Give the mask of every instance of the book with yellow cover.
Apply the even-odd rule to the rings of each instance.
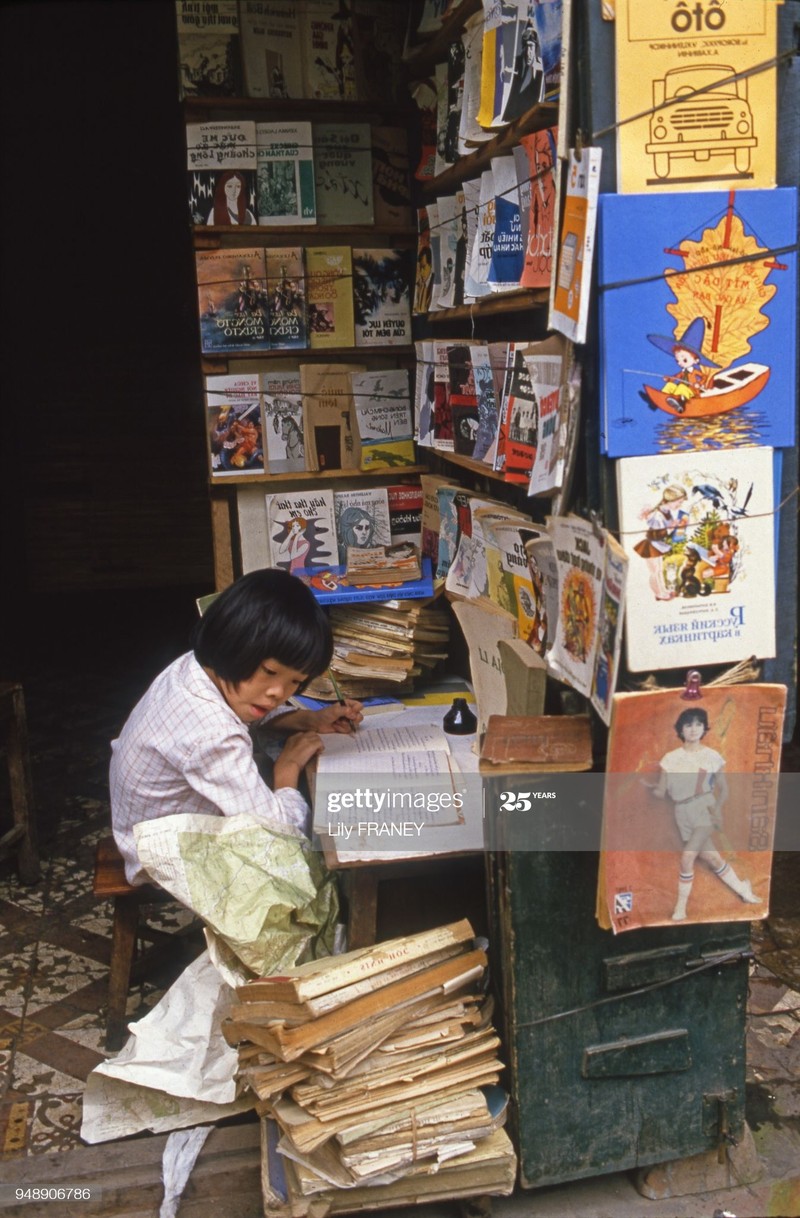
[[[776,67],[747,73],[776,56],[777,8],[776,0],[736,0],[735,4],[714,2],[695,6],[616,0],[617,184],[619,193],[723,189],[768,188],[776,185]]]
[[[351,250],[347,245],[306,248],[306,272],[309,342],[312,349],[355,346],[355,339]]]

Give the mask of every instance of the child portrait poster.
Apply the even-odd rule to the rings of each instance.
[[[597,905],[598,923],[616,933],[640,927],[757,920],[767,917],[786,687],[772,683],[690,689],[701,696],[685,697],[687,690],[677,689],[616,695],[613,700],[603,807],[603,829]]]

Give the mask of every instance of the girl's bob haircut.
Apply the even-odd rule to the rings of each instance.
[[[704,708],[688,708],[682,711],[676,720],[674,726],[675,732],[680,739],[683,739],[683,728],[692,722],[698,722],[704,727],[704,736],[709,730],[709,722],[707,713]]]
[[[328,619],[309,588],[298,578],[281,569],[260,569],[242,577],[222,592],[210,605],[194,630],[192,640],[194,655],[200,664],[212,670],[218,677],[235,685],[251,678],[266,659],[272,659],[313,679],[329,667],[333,649],[332,636]]]

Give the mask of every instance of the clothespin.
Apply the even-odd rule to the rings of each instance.
[[[685,687],[681,697],[684,700],[693,701],[701,699],[703,696],[700,689],[702,678],[701,673],[696,670],[689,670],[686,675],[685,682]]]
[[[606,534],[601,519],[600,514],[594,509],[590,509],[588,513],[588,519],[597,540],[604,543]]]
[[[575,147],[574,149],[576,162],[580,163],[582,158],[583,145],[583,136],[582,131],[579,127],[576,132],[575,139]]]

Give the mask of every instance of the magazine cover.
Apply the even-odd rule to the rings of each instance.
[[[360,461],[360,442],[355,421],[350,374],[364,371],[363,365],[342,363],[326,364],[300,364],[300,376],[303,405],[304,438],[307,469],[327,471],[337,469],[358,470]]]
[[[303,97],[302,62],[298,22],[298,6],[288,0],[241,0],[240,8],[242,56],[247,97],[278,99]]]
[[[356,346],[381,345],[407,345],[412,341],[411,324],[411,251],[407,250],[354,248],[352,252],[355,334]]]
[[[310,345],[312,349],[355,346],[355,340],[351,249],[347,246],[306,247],[307,311]]]
[[[575,150],[570,150],[558,252],[556,274],[551,276],[548,325],[579,344],[586,341],[595,234],[602,153],[598,147],[582,150],[580,160]]]
[[[361,470],[396,469],[416,464],[413,440],[413,428],[407,369],[388,369],[352,374],[351,383],[356,419],[361,445]]]
[[[387,487],[391,538],[391,544],[397,544],[407,542],[421,549],[421,521],[423,496],[421,484],[399,484]]]
[[[757,920],[767,916],[786,687],[767,684],[691,688],[616,695],[613,700],[603,810],[603,847],[598,888],[598,921],[616,932],[642,927]]]
[[[195,255],[201,346],[202,354],[214,354],[235,351],[264,351],[270,348],[268,317],[269,313],[265,273],[264,249],[255,247],[238,249],[198,250]]]
[[[248,474],[259,475],[265,472],[259,379],[256,373],[244,373],[236,375],[206,376],[205,381],[208,421],[210,471],[213,478]]]
[[[315,489],[266,495],[266,509],[270,564],[294,573],[301,568],[326,566],[336,562],[336,542],[332,491]]]
[[[312,143],[312,127],[310,122],[283,123],[279,122],[258,122],[256,127],[257,195],[258,222],[260,226],[314,225],[317,221]]]
[[[688,192],[721,186],[769,188],[776,184],[776,38],[778,5],[770,0],[739,0],[735,3],[713,3],[691,10],[688,5],[643,4],[634,0],[617,0],[615,25],[617,105],[617,189],[624,193],[661,191]]]
[[[259,374],[264,410],[264,444],[266,452],[268,472],[275,474],[306,471],[303,423],[303,406],[299,371],[290,370],[280,371],[275,370]]]
[[[302,247],[267,247],[265,251],[266,259],[266,274],[269,303],[269,337],[271,348],[304,348],[308,346],[307,315],[303,253]]]
[[[351,6],[339,0],[304,0],[300,33],[305,83],[304,95],[308,98],[351,101],[357,99],[356,62]]]
[[[371,156],[371,131],[368,123],[315,123],[313,129],[315,181],[316,186],[317,220],[320,225],[343,225],[348,228],[373,223],[373,186]]]
[[[391,531],[387,490],[384,486],[334,491],[334,506],[336,534],[340,566],[346,563],[348,548],[366,549],[378,546],[387,546],[391,544]]]
[[[795,444],[797,252],[797,189],[781,188],[767,191],[641,195],[601,195],[599,273],[605,444],[609,457],[744,446],[788,447]]]
[[[190,222],[194,225],[235,226],[256,224],[256,125],[251,120],[190,123],[186,125],[187,158],[187,181]]]
[[[525,260],[516,165],[513,155],[490,158],[495,194],[494,206],[495,221],[487,279],[493,293],[511,290],[518,288]]]
[[[621,543],[630,559],[627,592],[627,664],[634,672],[716,663],[735,663],[748,656],[763,658],[775,656],[775,586],[774,475],[772,450],[750,448],[632,458],[616,463]]]
[[[200,9],[193,0],[177,0],[176,11],[181,96],[186,97],[236,97],[242,94],[242,81],[238,6],[236,0],[207,0]]]
[[[529,179],[527,227],[524,262],[519,286],[533,289],[549,287],[552,273],[555,219],[557,214],[557,164],[556,151],[557,127],[523,136],[520,143],[526,162],[526,172]]]

